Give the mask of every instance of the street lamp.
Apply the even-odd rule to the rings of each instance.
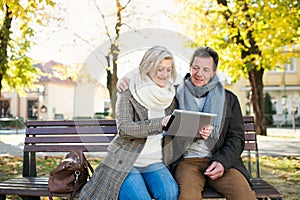
[[[284,112],[284,124],[287,124],[287,101],[286,86],[286,67],[284,64],[283,75],[283,88],[284,92],[283,90],[284,94],[283,98],[284,104],[283,104],[284,106],[284,110],[283,108]]]

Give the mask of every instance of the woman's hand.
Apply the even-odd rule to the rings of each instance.
[[[208,139],[208,138],[211,134],[213,130],[213,126],[211,125],[210,125],[206,127],[201,130],[199,130],[199,133],[202,139]]]
[[[127,90],[129,88],[130,80],[130,79],[125,76],[120,79],[119,80],[117,83],[117,89],[119,92],[123,92]]]

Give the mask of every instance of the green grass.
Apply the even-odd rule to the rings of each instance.
[[[261,156],[260,161],[261,177],[276,187],[283,195],[285,200],[298,200],[300,196],[300,157],[279,157]],[[0,181],[16,177],[21,177],[22,173],[22,158],[18,157],[4,156],[0,158]],[[37,171],[39,176],[48,176],[49,172],[57,166],[63,158],[62,156],[60,157],[45,156],[37,159],[38,165]],[[87,158],[95,169],[102,158],[94,158]],[[18,200],[20,199],[15,196],[11,196],[7,199]],[[48,199],[46,196],[44,200]]]

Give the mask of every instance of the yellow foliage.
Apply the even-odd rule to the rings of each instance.
[[[31,26],[33,22],[39,23],[43,19],[43,15],[40,15],[40,11],[46,8],[45,5],[49,5],[53,6],[54,2],[51,0],[2,0],[0,3],[0,16],[2,17],[1,22],[7,22],[0,25],[1,39],[1,46],[0,53],[1,51],[0,57],[1,67],[0,74],[3,79],[0,84],[2,84],[3,91],[10,91],[14,89],[22,96],[26,95],[25,91],[34,87],[33,84],[37,81],[41,74],[39,70],[35,69],[32,64],[31,58],[26,55],[28,51],[33,44],[32,39],[34,32]]]
[[[183,9],[176,18],[185,28],[186,34],[193,39],[191,47],[204,46],[210,46],[219,52],[220,58],[220,64],[219,69],[226,71],[230,75],[233,80],[237,80],[241,75],[246,77],[251,68],[247,67],[247,63],[251,63],[258,68],[271,69],[277,66],[279,62],[285,62],[291,57],[296,55],[292,53],[287,53],[283,54],[283,48],[289,48],[292,52],[294,44],[299,44],[299,25],[300,11],[296,1],[283,1],[279,0],[267,1],[227,1],[225,5],[218,4],[217,1],[205,0],[178,0],[182,5]]]

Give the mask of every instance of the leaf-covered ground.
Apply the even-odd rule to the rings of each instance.
[[[300,197],[300,157],[279,157],[261,156],[260,161],[261,177],[276,187],[284,196],[284,200],[298,200]],[[22,157],[2,156],[0,159],[0,181],[1,181],[15,177],[20,177],[22,173]],[[46,156],[38,159],[38,176],[48,176],[49,172],[57,166],[60,162],[63,157],[54,157]],[[89,159],[94,169],[101,160],[100,158],[93,158],[95,157]],[[14,196],[9,196],[9,199],[20,199]],[[48,199],[46,196],[44,200]]]
[[[22,162],[23,158],[21,157],[5,156],[0,156],[0,182],[11,178],[20,177],[22,176]],[[37,159],[37,170],[38,176],[49,176],[50,171],[54,169],[61,161],[64,157],[62,156],[47,156],[40,158],[39,156]],[[94,159],[89,159],[90,162],[94,169],[95,169],[98,164],[101,160],[101,158],[92,158]],[[21,198],[17,196],[10,196],[11,195],[7,196],[7,200],[21,200]],[[48,197],[43,197],[45,198],[40,198],[43,200],[48,200]],[[58,199],[62,199],[54,197],[54,200]]]
[[[276,157],[264,156],[260,158],[260,163],[262,178],[266,180],[273,185],[284,195],[283,199],[288,200],[300,200],[300,157]]]

